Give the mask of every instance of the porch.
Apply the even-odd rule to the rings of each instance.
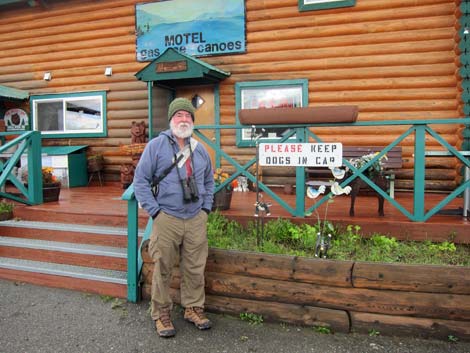
[[[379,217],[377,211],[378,204],[377,197],[373,195],[360,195],[356,200],[354,217],[349,216],[350,196],[338,196],[330,203],[324,203],[317,210],[320,217],[339,225],[346,226],[351,224],[360,226],[363,234],[367,235],[375,232],[392,236],[401,239],[444,241],[450,239],[458,243],[470,243],[469,227],[470,219],[462,216],[463,199],[459,196],[452,201],[441,211],[454,214],[435,214],[425,222],[416,222],[412,221],[386,200],[385,205],[385,217]],[[22,220],[97,225],[119,227],[127,227],[128,204],[122,200],[123,190],[120,183],[114,182],[106,182],[104,186],[92,185],[86,187],[62,188],[58,202],[50,202],[37,205],[27,205],[19,204],[15,207],[14,216]],[[243,224],[254,220],[256,192],[233,192],[230,210],[221,211],[222,214]],[[294,217],[269,196],[263,193],[265,202],[272,203],[270,210],[272,215],[264,217],[266,221],[280,217],[300,223],[317,223],[317,217],[315,212],[310,216],[304,218]],[[396,191],[394,200],[408,210],[413,210],[413,193]],[[430,208],[442,201],[448,194],[441,193],[426,193],[425,198],[426,208]],[[272,189],[282,200],[292,207],[296,206],[296,194],[286,194],[282,188]],[[138,218],[139,228],[143,229],[149,219],[144,211],[140,210]],[[315,200],[306,199],[306,206],[311,207]],[[326,217],[324,211],[328,207]]]

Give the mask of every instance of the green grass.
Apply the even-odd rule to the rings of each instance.
[[[342,230],[329,223],[312,225],[306,224],[297,225],[288,220],[280,218],[266,223],[262,233],[253,222],[245,228],[238,223],[228,219],[216,211],[209,215],[208,231],[209,246],[215,248],[250,251],[310,257],[314,257],[316,240],[318,232],[330,233],[332,238],[327,257],[331,259],[359,261],[369,261],[393,263],[451,265],[470,266],[470,245],[455,244],[450,241],[435,243],[428,241],[419,242],[413,241],[399,241],[394,238],[378,234],[373,235],[369,238],[361,237],[360,226],[349,226]]]

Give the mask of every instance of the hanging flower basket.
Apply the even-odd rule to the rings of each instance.
[[[230,207],[232,196],[232,190],[229,190],[225,188],[223,188],[214,194],[214,198],[213,203],[212,210],[226,210],[230,209]]]

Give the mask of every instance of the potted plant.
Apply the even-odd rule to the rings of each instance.
[[[42,170],[43,195],[43,202],[58,201],[61,187],[61,183],[55,175],[53,175],[53,167],[43,167]]]
[[[102,155],[100,154],[94,154],[96,155],[91,155],[87,157],[87,168],[89,173],[98,172],[102,170],[103,168],[104,159]]]
[[[228,210],[230,207],[232,196],[232,184],[227,184],[226,186],[215,193],[213,203],[212,210]],[[217,168],[214,174],[214,181],[216,187],[220,185],[226,181],[229,177],[228,173],[224,172],[221,168]]]
[[[0,203],[0,221],[3,221],[8,220],[13,218],[13,211],[14,205],[10,203],[8,203],[4,200],[3,199]]]

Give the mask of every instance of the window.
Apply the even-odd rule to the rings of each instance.
[[[31,96],[32,114],[32,124],[33,130],[40,131],[44,137],[81,137],[85,136],[94,137],[106,137],[106,93],[102,91],[100,92],[77,93],[36,96]]]
[[[284,108],[302,107],[307,105],[308,99],[308,82],[305,78],[298,80],[264,81],[236,83],[236,98],[237,124],[239,124],[238,115],[238,110],[243,109]],[[262,134],[261,139],[265,140],[264,142],[279,140],[290,129],[282,128],[273,128],[266,128],[264,132],[257,129],[256,134]],[[254,134],[251,128],[237,130],[237,146],[249,146],[253,145],[252,139]]]
[[[299,11],[305,11],[318,10],[334,8],[354,6],[356,1],[357,0],[298,0],[298,5]]]

